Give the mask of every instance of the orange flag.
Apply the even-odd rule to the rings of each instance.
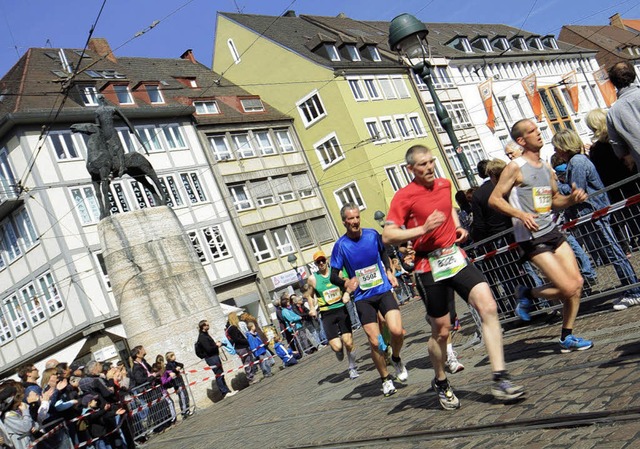
[[[615,88],[609,79],[606,71],[604,67],[592,73],[608,108],[617,100],[617,96]]]
[[[564,75],[562,79],[570,96],[574,112],[578,113],[579,103],[579,96],[577,79],[577,75],[575,70]]]
[[[522,79],[522,84],[528,99],[531,105],[534,114],[537,120],[541,120],[542,116],[541,101],[540,95],[537,88],[537,81],[535,73],[531,73],[531,74]]]
[[[493,110],[492,91],[492,79],[490,78],[483,82],[478,85],[479,91],[487,114],[487,118],[486,125],[492,132],[495,132],[495,115]]]

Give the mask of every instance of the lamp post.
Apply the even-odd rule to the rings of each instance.
[[[384,228],[385,223],[384,220],[386,215],[382,211],[378,210],[374,212],[374,220],[376,220],[380,226]]]
[[[298,270],[297,261],[297,256],[294,254],[290,254],[287,258],[287,260],[295,271],[298,280],[299,288],[302,288],[304,284],[304,280],[303,280],[301,275]]]
[[[463,169],[466,178],[472,188],[477,186],[475,176],[469,165],[467,158],[460,145],[455,134],[452,121],[437,94],[432,79],[431,65],[427,59],[427,47],[426,38],[428,31],[423,23],[413,16],[405,13],[394,18],[391,22],[389,28],[389,43],[392,50],[407,58],[410,63],[413,58],[422,60],[411,67],[420,76],[426,85],[432,98],[437,116],[441,126],[446,132],[450,140],[455,153]]]

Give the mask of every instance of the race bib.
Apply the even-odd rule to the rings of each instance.
[[[432,275],[435,282],[452,277],[467,266],[467,260],[463,253],[458,246],[454,244],[451,247],[438,250],[431,252],[428,257],[431,268]]]
[[[334,304],[342,299],[342,294],[340,288],[336,287],[333,287],[328,289],[323,292],[323,296],[324,300],[327,305],[331,305]]]
[[[532,191],[533,197],[533,202],[534,210],[538,213],[546,213],[550,212],[552,204],[552,192],[551,187],[547,186],[542,187],[533,187]]]
[[[355,270],[356,278],[357,276],[359,282],[359,286],[361,290],[367,290],[375,287],[379,285],[383,284],[382,275],[377,264],[364,268]]]

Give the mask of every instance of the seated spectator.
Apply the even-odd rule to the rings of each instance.
[[[277,335],[274,338],[274,347],[276,354],[282,361],[285,367],[296,365],[301,356],[298,352],[294,352],[291,348],[285,348],[282,342],[282,338]]]

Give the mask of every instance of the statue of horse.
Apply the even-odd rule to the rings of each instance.
[[[126,153],[124,157],[124,168],[120,167],[119,159],[115,157],[109,149],[107,142],[99,125],[95,123],[81,123],[71,125],[72,132],[77,132],[89,135],[87,146],[88,150],[86,167],[91,177],[94,186],[100,209],[100,220],[110,215],[108,196],[111,177],[121,173],[127,174],[148,189],[152,194],[156,205],[165,205],[167,200],[156,173],[152,166],[146,157],[138,152]],[[153,186],[149,180],[153,180]]]

